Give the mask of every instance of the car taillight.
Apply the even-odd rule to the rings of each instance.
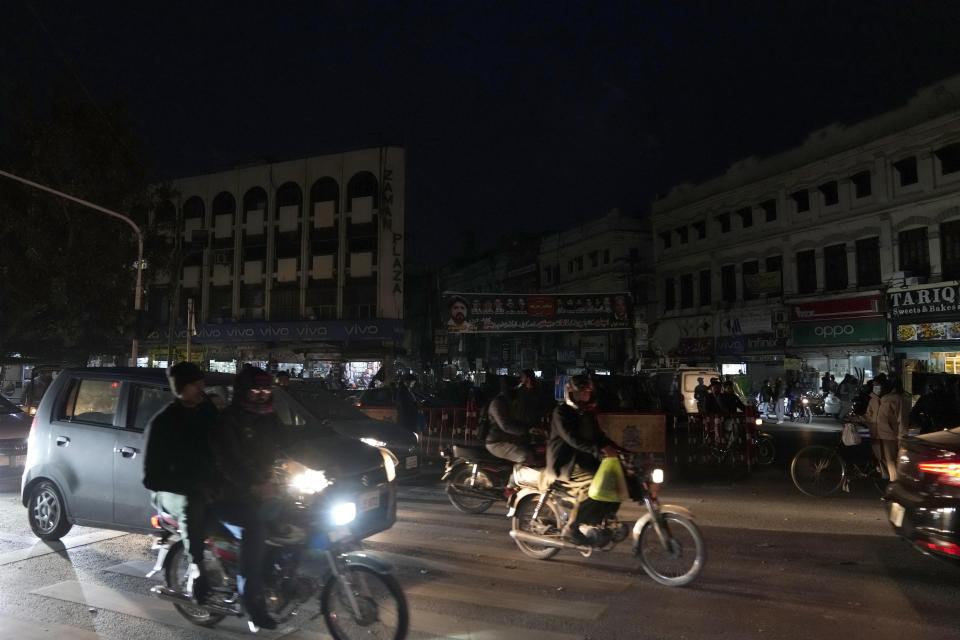
[[[960,558],[960,546],[951,542],[927,541],[921,541],[921,545],[929,550]]]
[[[942,484],[947,484],[956,486],[960,486],[960,462],[923,462],[918,464],[918,468],[921,472],[933,474],[937,477],[937,481]]]

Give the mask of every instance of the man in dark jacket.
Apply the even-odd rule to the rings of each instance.
[[[263,508],[264,502],[274,495],[275,489],[271,481],[273,467],[280,453],[281,427],[274,410],[270,375],[258,367],[242,370],[235,379],[233,402],[221,415],[214,431],[212,444],[217,467],[222,476],[222,496],[214,508],[221,519],[243,527],[241,546],[241,574],[244,578],[242,592],[244,607],[251,620],[261,628],[274,629],[276,624],[267,611],[263,591],[263,563],[266,534],[266,518]]]
[[[546,480],[552,483],[554,478],[562,481],[577,499],[577,503],[561,533],[562,537],[576,544],[583,545],[590,543],[580,530],[581,515],[584,509],[589,487],[603,457],[617,455],[617,450],[613,444],[603,433],[596,418],[596,409],[593,384],[587,376],[577,375],[568,380],[565,392],[565,403],[556,407],[551,418],[551,426],[547,452]]]
[[[529,433],[530,425],[520,420],[515,417],[516,391],[510,383],[509,378],[503,376],[500,380],[500,392],[491,401],[487,410],[487,416],[489,427],[485,441],[486,449],[495,456],[516,463],[529,463],[533,457],[529,444],[530,435]]]
[[[217,418],[217,410],[204,393],[204,374],[194,363],[182,362],[172,366],[167,374],[175,399],[151,419],[147,430],[144,460],[144,487],[155,492],[154,501],[178,520],[187,554],[202,574],[193,583],[193,595],[200,603],[209,596],[209,584],[203,572],[203,553],[206,530],[206,511],[211,491],[215,483],[211,473],[213,457],[209,444],[209,436]]]

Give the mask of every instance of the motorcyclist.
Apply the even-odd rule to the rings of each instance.
[[[565,386],[565,402],[554,409],[551,418],[551,425],[547,453],[547,468],[544,481],[552,483],[554,478],[562,482],[577,501],[561,534],[564,539],[579,545],[590,544],[579,528],[588,501],[587,492],[602,457],[617,456],[617,448],[602,432],[597,421],[594,384],[587,376],[578,375],[570,378]]]
[[[144,459],[144,486],[155,493],[153,499],[158,506],[178,520],[187,554],[193,564],[197,565],[201,576],[193,581],[193,596],[200,604],[210,596],[210,586],[203,569],[203,554],[208,506],[216,480],[211,472],[213,457],[209,442],[211,432],[217,420],[217,409],[204,392],[204,374],[196,364],[181,361],[168,369],[168,380],[175,399],[151,419],[147,429]]]
[[[533,461],[533,453],[529,445],[530,435],[530,426],[516,417],[515,403],[517,390],[510,383],[510,379],[504,376],[500,380],[500,391],[491,401],[487,409],[488,430],[485,440],[485,445],[488,451],[498,457],[514,463],[529,464]]]
[[[268,629],[276,629],[276,624],[267,611],[263,589],[263,565],[267,517],[263,506],[274,494],[274,485],[271,481],[273,466],[279,455],[282,436],[280,424],[274,411],[271,385],[272,377],[260,368],[248,368],[238,374],[234,383],[233,402],[221,415],[213,434],[213,450],[217,466],[223,477],[221,498],[213,508],[221,519],[243,527],[241,546],[241,573],[243,577],[242,595],[244,607],[250,618],[257,626]]]

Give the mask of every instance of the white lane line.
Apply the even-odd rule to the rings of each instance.
[[[34,590],[32,594],[131,616],[175,627],[194,630],[198,628],[182,617],[175,609],[172,603],[166,602],[156,597],[120,591],[112,588],[87,583],[81,585],[78,581],[70,580]],[[218,630],[230,632],[250,637],[246,619],[226,618],[217,626]],[[277,638],[292,633],[293,628],[285,628],[274,632],[260,631],[265,637]]]
[[[78,640],[102,640],[102,636],[94,631],[79,627],[48,622],[35,618],[29,621],[4,616],[0,618],[0,640],[49,640],[53,638],[66,638]]]
[[[65,538],[59,542],[50,542],[36,541],[33,547],[7,552],[0,554],[0,566],[3,566],[42,556],[58,553],[66,550],[97,543],[131,534],[114,531],[96,531],[84,535]]]
[[[132,561],[114,565],[107,567],[103,570],[108,572],[160,582],[164,580],[162,571],[157,573],[151,578],[146,578],[146,575],[153,569],[154,563],[143,561]]]
[[[582,601],[545,598],[524,593],[503,591],[499,589],[494,590],[483,587],[467,587],[451,581],[437,581],[414,585],[404,588],[408,595],[472,604],[482,603],[483,606],[554,617],[563,617],[589,621],[597,620],[607,609],[607,605]]]
[[[532,638],[539,640],[581,640],[583,635],[570,634],[495,624],[490,622],[451,616],[415,609],[411,613],[411,630],[427,634],[435,638],[453,638],[461,640],[528,640]]]

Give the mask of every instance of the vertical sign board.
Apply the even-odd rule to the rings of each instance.
[[[404,150],[396,147],[382,147],[380,186],[380,235],[378,273],[378,306],[380,318],[403,319],[404,259],[404,238],[405,168]]]

